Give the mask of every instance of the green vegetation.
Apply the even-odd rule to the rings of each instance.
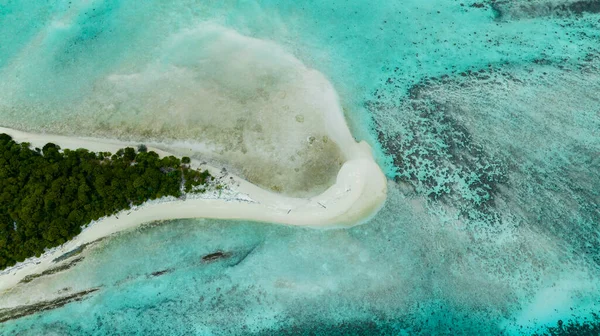
[[[31,149],[28,143],[17,143],[7,134],[0,134],[0,270],[34,255],[39,256],[45,249],[60,245],[79,234],[82,226],[100,218],[163,196],[181,197],[182,191],[189,192],[196,186],[204,185],[210,176],[208,171],[201,172],[193,169],[174,156],[159,158],[158,154],[140,147],[137,152],[132,148],[123,148],[113,155],[107,152],[96,153],[83,149],[61,151],[59,146],[48,142],[42,149]],[[191,161],[187,157],[185,163]]]

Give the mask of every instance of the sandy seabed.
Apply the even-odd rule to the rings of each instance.
[[[337,123],[330,122],[330,126],[338,124],[333,131],[336,135],[348,158],[337,175],[336,183],[321,194],[308,198],[295,198],[283,196],[263,189],[235,175],[227,174],[225,191],[191,196],[180,199],[168,197],[146,203],[133,209],[121,211],[117,214],[105,217],[88,225],[81,233],[69,242],[48,251],[40,257],[30,258],[0,272],[0,292],[7,291],[28,275],[40,273],[54,265],[53,259],[80,246],[121,231],[133,228],[145,223],[163,220],[193,218],[202,218],[248,220],[283,224],[326,228],[350,226],[363,222],[375,214],[385,202],[387,190],[386,178],[374,160],[369,146],[365,142],[355,143],[341,115]],[[19,142],[28,142],[35,147],[41,147],[50,141],[64,149],[85,148],[92,151],[113,151],[136,144],[105,139],[71,137],[43,134],[31,134],[12,129],[0,127],[0,133],[6,133]],[[220,169],[192,160],[192,167],[207,169],[215,176],[223,176]],[[157,152],[161,157],[172,154],[150,146],[148,149]]]

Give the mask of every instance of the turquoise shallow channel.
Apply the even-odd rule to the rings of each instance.
[[[600,3],[595,0],[484,0],[476,3],[457,0],[297,1],[288,0],[144,1],[106,0],[76,1],[0,0],[0,126],[37,131],[48,125],[67,134],[78,127],[59,123],[70,116],[55,107],[94,89],[92,80],[117,65],[134,64],[150,58],[154,47],[176,33],[209,22],[255,38],[275,42],[310,67],[322,72],[336,88],[354,137],[369,142],[388,178],[388,198],[383,209],[367,223],[350,229],[317,230],[256,223],[197,219],[163,222],[119,234],[87,247],[77,265],[48,279],[47,289],[99,289],[74,301],[0,324],[1,335],[600,335]],[[19,111],[10,106],[37,106]]]

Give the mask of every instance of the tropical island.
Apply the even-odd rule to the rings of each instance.
[[[38,229],[42,224],[47,225],[58,217],[48,220],[37,215],[30,224],[16,224],[10,214],[2,218],[3,232],[17,231],[21,225],[26,237],[34,237],[26,249],[11,242],[12,250],[2,245],[4,262],[0,274],[0,291],[9,290],[23,280],[62,266],[61,256],[68,255],[86,245],[116,233],[147,223],[166,220],[190,218],[206,218],[244,220],[327,228],[352,226],[365,222],[383,206],[387,192],[386,178],[373,158],[370,146],[364,142],[356,143],[348,130],[341,114],[334,114],[331,133],[346,152],[345,161],[337,175],[335,183],[322,193],[307,198],[285,196],[260,187],[232,172],[180,154],[179,160],[162,144],[149,142],[146,146],[139,146],[139,142],[129,142],[109,139],[29,133],[0,126],[4,145],[11,148],[9,155],[18,155],[30,158],[23,163],[31,166],[27,173],[43,181],[47,177],[39,174],[47,164],[51,172],[56,162],[46,163],[45,151],[56,160],[58,155],[78,169],[56,172],[52,179],[60,178],[70,186],[72,180],[61,174],[82,173],[87,187],[80,200],[79,188],[84,180],[73,179],[70,198],[63,202],[75,202],[80,208],[72,215],[74,208],[64,207],[63,221],[67,229],[65,233],[53,229],[50,234]],[[46,189],[52,190],[52,182],[41,192],[23,191],[18,183],[16,189],[4,181],[0,192],[11,196],[19,189],[23,195],[17,196],[23,200],[34,194],[36,202],[29,201],[30,208],[45,211],[44,197]],[[111,182],[97,183],[103,187],[96,189],[96,177],[105,174],[111,177]],[[16,201],[9,197],[9,203],[20,217],[24,203],[14,208]],[[18,156],[9,160],[7,164],[23,164]],[[100,194],[99,190],[110,191],[116,195]],[[112,187],[113,177],[117,177],[116,188]],[[20,176],[15,170],[10,172],[14,178]],[[88,215],[86,206],[92,210]],[[98,200],[104,195],[108,198]]]
[[[8,134],[0,133],[0,270],[10,266],[29,257],[41,255],[46,249],[61,245],[81,232],[82,227],[93,221],[165,196],[181,197],[183,193],[205,190],[202,186],[211,178],[209,171],[190,168],[190,157],[177,158],[173,156],[160,157],[155,151],[148,151],[143,144],[137,150],[131,147],[120,149],[115,153],[105,152],[93,152],[86,149],[63,150],[56,144],[48,143],[41,148],[32,148],[28,142],[17,143]]]

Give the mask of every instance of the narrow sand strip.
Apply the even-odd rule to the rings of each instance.
[[[123,211],[115,215],[106,217],[91,224],[79,235],[65,244],[46,253],[39,258],[32,258],[0,272],[0,293],[14,286],[25,276],[41,272],[50,267],[53,259],[83,244],[91,242],[114,233],[154,221],[173,219],[196,218],[235,219],[317,227],[335,227],[356,225],[374,215],[384,203],[387,191],[386,178],[372,156],[370,148],[366,143],[356,143],[352,138],[342,117],[342,127],[337,127],[337,139],[348,157],[338,174],[336,183],[320,195],[308,198],[292,198],[270,192],[234,175],[227,176],[230,182],[229,190],[226,194],[210,198],[201,198],[189,197],[184,200],[169,198],[149,202],[133,210]],[[41,134],[32,134],[0,127],[0,133],[8,134],[17,142],[29,142],[34,147],[41,147],[50,141],[65,149],[85,148],[92,151],[109,151],[114,153],[118,149],[129,146],[134,147],[138,144],[103,139],[70,137]],[[202,164],[194,159],[191,166],[207,169],[215,176],[219,176],[220,169]],[[164,150],[148,147],[162,156],[172,155]]]

